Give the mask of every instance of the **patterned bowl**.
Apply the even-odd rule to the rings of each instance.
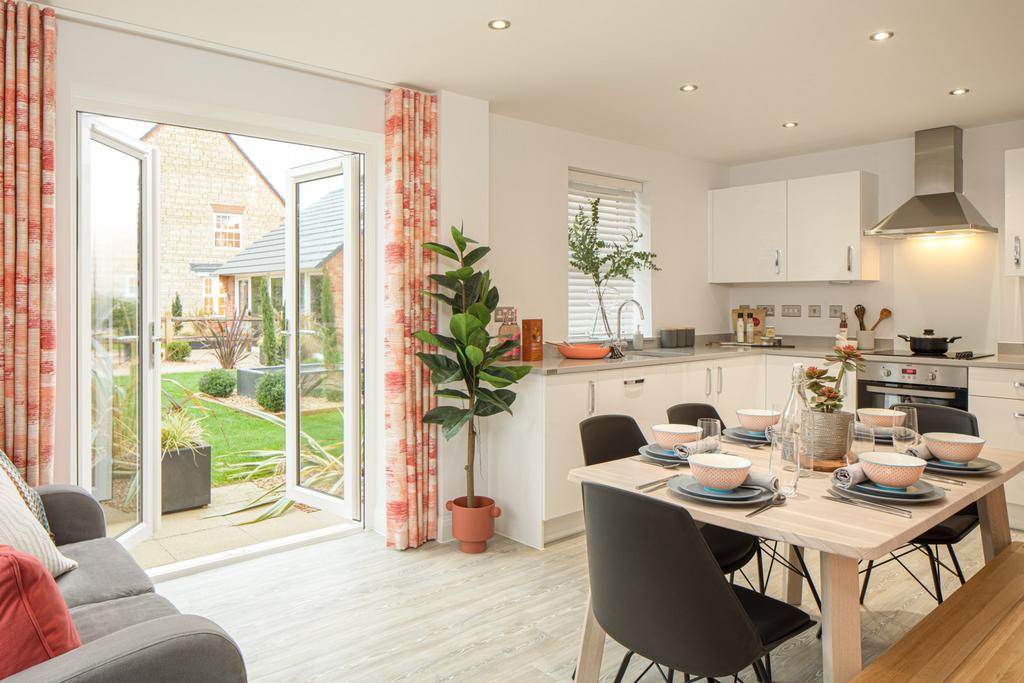
[[[729,492],[741,485],[748,477],[751,467],[751,462],[744,458],[722,453],[702,453],[689,456],[688,463],[694,477],[705,489],[715,492]]]
[[[928,450],[939,460],[960,464],[969,462],[978,457],[986,442],[985,439],[971,435],[937,432],[930,432],[922,435]]]
[[[907,488],[918,481],[925,468],[926,460],[905,454],[892,452],[868,452],[859,454],[858,458],[867,477],[879,487],[900,490]]]
[[[735,412],[742,427],[748,430],[756,432],[764,432],[767,427],[775,424],[781,419],[781,412],[772,410],[756,409],[739,409]]]
[[[659,446],[671,450],[676,445],[696,441],[702,436],[702,428],[693,425],[677,424],[661,424],[652,426],[652,431]]]
[[[871,426],[886,427],[902,426],[906,417],[906,413],[897,410],[876,408],[863,408],[857,410],[857,414],[861,422]]]

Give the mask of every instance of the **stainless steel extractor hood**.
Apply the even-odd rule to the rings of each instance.
[[[962,144],[963,130],[955,126],[948,126],[915,132],[915,195],[905,202],[873,228],[865,230],[865,234],[891,238],[902,238],[926,235],[997,232],[996,228],[990,226],[962,192],[963,183]]]

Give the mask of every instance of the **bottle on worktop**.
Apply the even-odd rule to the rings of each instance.
[[[836,338],[841,338],[843,341],[848,340],[849,337],[847,316],[845,312],[842,312],[840,317],[839,328],[839,332]]]

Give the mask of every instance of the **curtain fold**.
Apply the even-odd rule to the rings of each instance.
[[[53,10],[30,3],[6,1],[0,30],[3,83],[2,132],[2,239],[0,245],[3,273],[0,294],[3,321],[0,351],[0,393],[4,405],[0,418],[0,445],[32,486],[51,482],[54,430],[53,418],[55,383],[55,304],[54,257],[55,184],[54,171],[56,22]]]
[[[421,245],[437,238],[437,96],[397,87],[387,95],[385,107],[385,243],[384,262],[385,388],[386,546],[397,549],[416,547],[437,536],[437,426],[422,423],[422,415],[435,405],[427,369],[414,354],[425,347],[411,335],[421,329],[436,331],[437,317],[436,301],[421,292],[435,288],[428,276],[436,270],[436,256]]]

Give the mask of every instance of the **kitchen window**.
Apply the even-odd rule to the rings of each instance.
[[[241,239],[242,217],[240,213],[216,213],[214,219],[215,241],[215,247],[237,248],[241,248]]]
[[[624,242],[632,227],[644,235],[638,249],[650,249],[650,227],[643,195],[643,183],[635,180],[570,169],[568,187],[568,221],[571,225],[580,209],[589,214],[591,202],[600,198],[598,237],[611,244]],[[644,308],[645,320],[641,320],[634,306],[624,307],[622,318],[622,338],[631,338],[639,323],[644,336],[651,336],[651,272],[645,271],[633,274],[634,280],[615,278],[609,281],[605,296],[605,309],[614,335],[616,331],[616,314],[620,304],[630,299],[636,299]],[[571,339],[607,338],[599,314],[597,295],[592,279],[569,266],[568,287],[568,334]]]

